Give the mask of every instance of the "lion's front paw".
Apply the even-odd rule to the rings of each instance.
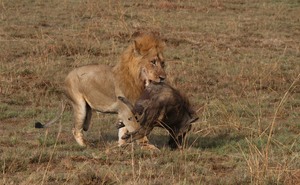
[[[122,139],[127,141],[131,136],[131,134],[127,133],[126,133],[121,137]]]
[[[116,123],[115,124],[116,128],[119,129],[125,127],[124,122],[123,124],[122,120],[120,120]]]
[[[125,134],[121,137],[122,139],[128,141],[126,142],[131,142],[142,137],[144,137],[137,134],[139,130],[135,130],[137,131],[129,132],[123,133]]]

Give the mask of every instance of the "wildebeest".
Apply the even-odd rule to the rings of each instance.
[[[127,139],[128,142],[131,142],[142,137],[147,135],[151,132],[154,127],[162,127],[168,130],[169,134],[169,146],[174,149],[181,147],[186,134],[191,128],[192,124],[199,119],[195,114],[195,111],[193,111],[187,98],[183,96],[180,92],[169,85],[165,83],[157,83],[151,82],[145,89],[140,97],[133,106],[126,98],[122,97],[117,97],[122,101],[131,109],[133,114],[136,118],[128,118],[131,119],[135,119],[140,124],[140,128],[135,131],[130,132],[123,136],[123,139]],[[122,127],[122,123],[118,126]]]

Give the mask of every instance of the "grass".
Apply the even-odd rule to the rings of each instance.
[[[0,184],[288,184],[300,184],[299,144],[300,122],[300,78],[300,52],[299,18],[300,3],[295,0],[281,0],[245,1],[239,0],[209,1],[137,1],[133,0],[121,2],[113,1],[84,1],[80,0],[68,1],[44,1],[0,0],[0,136],[0,163],[1,169]],[[92,128],[87,135],[87,139],[95,146],[84,149],[76,144],[71,133],[72,125],[72,115],[71,108],[67,107],[60,124],[45,130],[36,130],[33,126],[36,120],[46,121],[55,116],[63,98],[62,83],[67,73],[76,67],[96,63],[114,65],[118,60],[121,52],[129,43],[131,34],[138,30],[150,30],[160,32],[167,44],[166,52],[168,79],[177,88],[186,93],[201,119],[194,132],[189,135],[185,151],[171,151],[166,145],[168,139],[166,131],[156,128],[150,137],[151,142],[161,149],[160,153],[144,151],[135,146],[124,148],[117,148],[117,131],[114,126],[116,117],[111,115],[94,114]]]

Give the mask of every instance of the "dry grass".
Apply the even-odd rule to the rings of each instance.
[[[84,0],[66,1],[44,1],[0,0],[0,136],[0,163],[1,169],[0,184],[300,184],[299,144],[300,122],[300,36],[299,18],[300,4],[297,0],[275,1],[211,0],[203,1],[110,1]],[[92,129],[86,137],[95,146],[85,149],[78,147],[71,134],[72,122],[71,110],[68,106],[61,121],[62,127],[58,126],[43,131],[33,129],[33,123],[37,120],[48,120],[55,116],[63,97],[61,88],[62,82],[67,73],[75,67],[93,63],[104,63],[113,66],[118,60],[121,52],[128,44],[131,34],[138,30],[146,30],[159,31],[167,43],[166,57],[169,61],[167,67],[170,82],[188,96],[200,116],[200,121],[194,133],[189,135],[186,151],[171,151],[166,147],[167,135],[165,131],[156,129],[150,137],[151,141],[162,149],[161,154],[141,150],[135,146],[122,149],[116,147],[117,133],[114,127],[115,116],[94,114]]]

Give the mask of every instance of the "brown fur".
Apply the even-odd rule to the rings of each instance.
[[[151,33],[145,33],[147,34],[142,34],[135,38],[134,42],[123,52],[120,62],[116,66],[112,67],[104,65],[95,65],[85,66],[75,69],[69,73],[65,80],[65,91],[72,104],[74,113],[75,122],[73,132],[76,141],[81,145],[85,146],[85,142],[83,138],[82,130],[87,131],[89,127],[93,109],[105,113],[118,113],[119,120],[122,120],[126,126],[126,128],[119,131],[119,142],[120,146],[124,142],[121,138],[126,131],[132,131],[139,126],[134,122],[128,121],[127,119],[131,114],[130,110],[122,103],[119,103],[117,96],[126,96],[132,104],[137,100],[146,85],[153,81],[158,82],[163,81],[166,76],[164,69],[164,64],[163,53],[164,43],[155,35]]]
[[[154,127],[163,127],[169,131],[170,137],[169,144],[171,148],[176,148],[181,145],[184,138],[186,134],[191,128],[191,124],[198,119],[195,115],[195,112],[193,111],[187,98],[182,95],[179,91],[164,83],[150,83],[143,92],[139,100],[132,106],[129,101],[122,97],[119,97],[120,100],[128,106],[136,117],[136,120],[140,123],[141,127],[135,131],[127,134],[122,138],[129,140],[127,141],[132,141],[148,135]]]

